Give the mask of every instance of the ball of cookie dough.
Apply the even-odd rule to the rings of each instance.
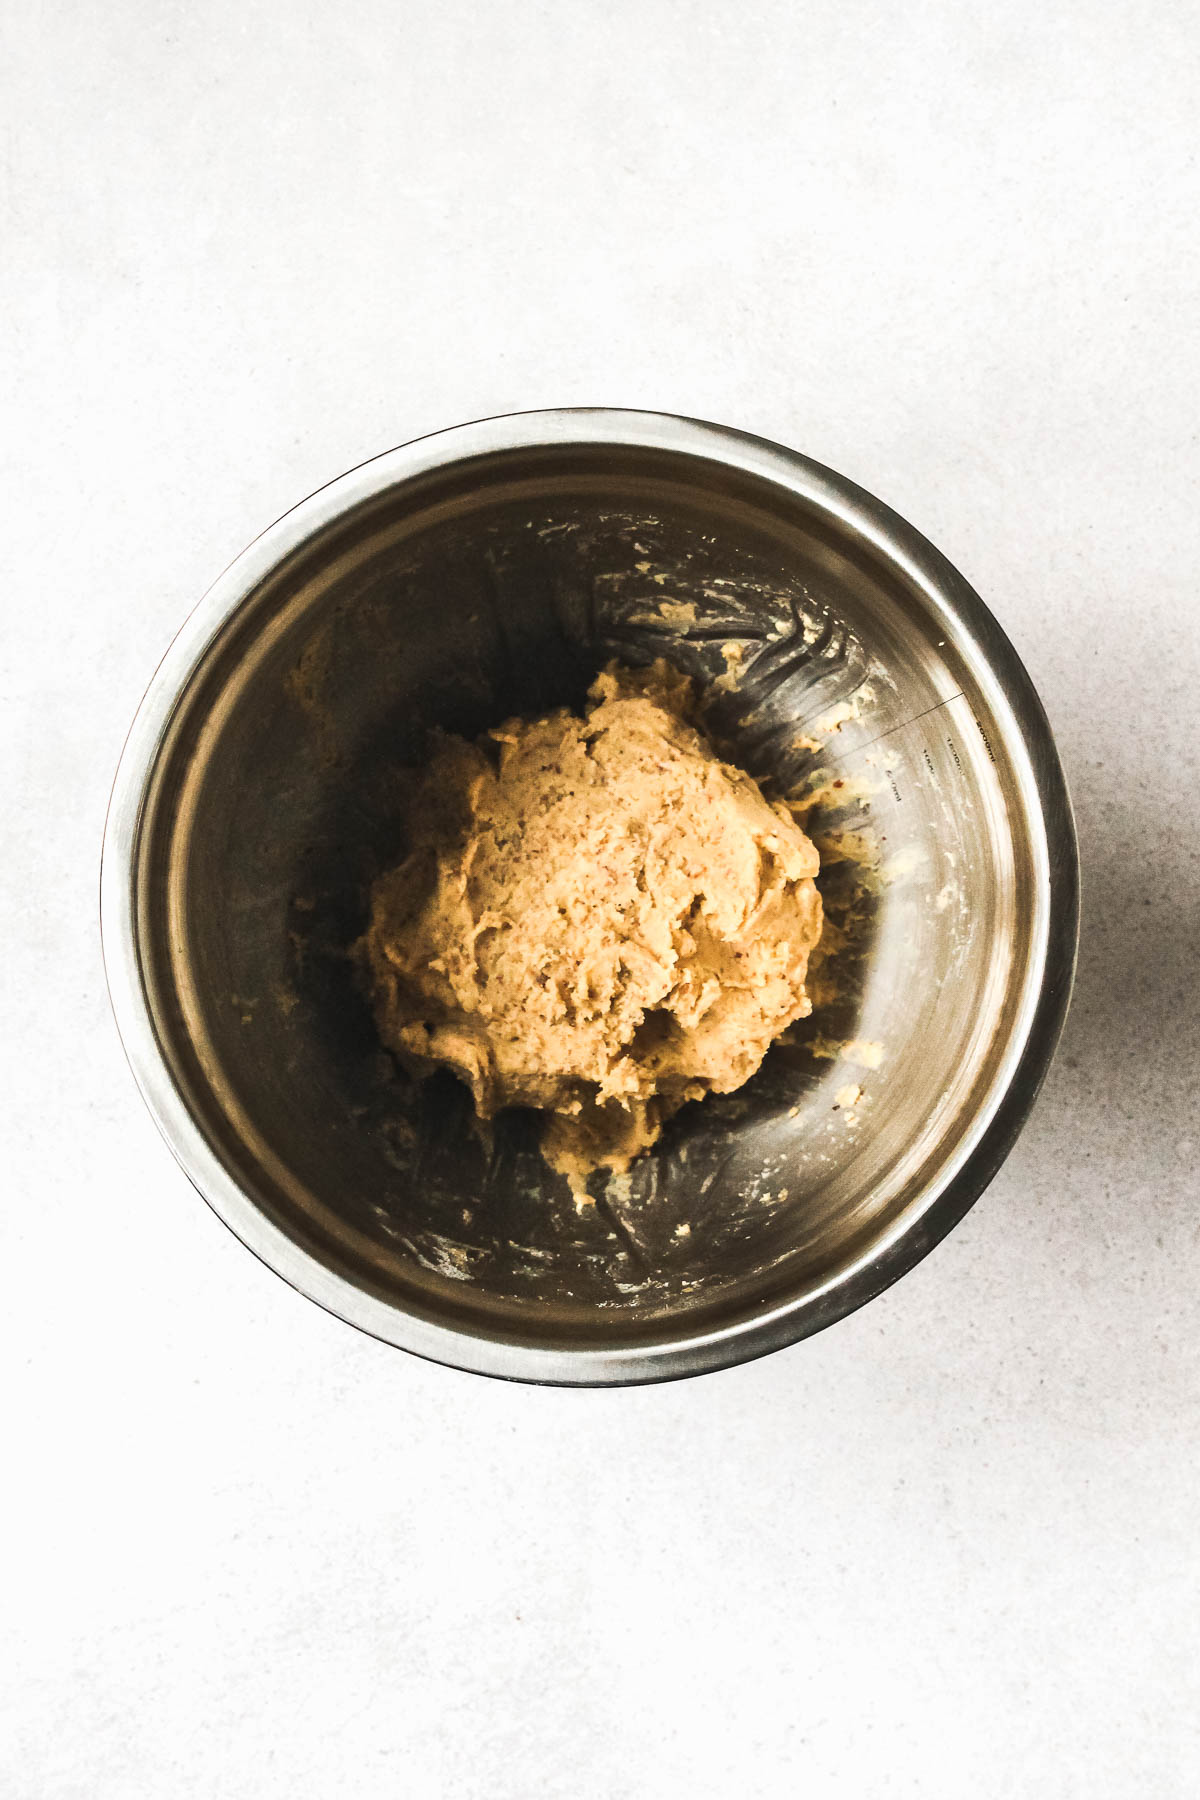
[[[723,761],[691,721],[692,684],[661,662],[638,672],[611,665],[594,683],[585,717],[563,710],[533,721],[512,721],[476,743],[443,736],[406,808],[411,853],[373,884],[369,927],[361,944],[380,1036],[415,1076],[448,1067],[469,1084],[481,1118],[513,1104],[543,1109],[548,1116],[542,1147],[548,1161],[578,1184],[595,1168],[625,1169],[683,1103],[739,1087],[756,1071],[773,1039],[811,1009],[804,978],[822,926],[817,853],[784,803],[771,803],[750,776]]]

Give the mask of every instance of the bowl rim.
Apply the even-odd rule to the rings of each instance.
[[[1078,849],[1067,786],[1045,711],[1021,660],[983,600],[941,553],[892,509],[843,476],[783,445],[725,426],[671,414],[595,406],[501,414],[422,436],[359,464],[305,497],[251,542],[206,591],[161,659],[131,725],[119,761],[105,822],[100,875],[100,927],[105,975],[118,1033],[142,1098],[174,1157],[206,1203],[243,1244],[296,1290],[369,1335],[419,1356],[469,1372],[548,1385],[609,1386],[677,1379],[741,1363],[812,1335],[862,1306],[914,1266],[960,1221],[998,1170],[1024,1124],[1050,1063],[1067,1011],[1077,952],[1079,903]],[[884,1238],[827,1283],[734,1324],[649,1345],[567,1349],[517,1343],[433,1323],[359,1287],[323,1264],[262,1213],[205,1139],[160,1050],[142,981],[137,922],[136,867],[145,800],[169,724],[196,666],[237,609],[282,559],[363,501],[440,467],[506,451],[569,445],[651,448],[713,461],[782,487],[852,528],[975,643],[978,665],[1014,728],[1005,744],[1022,780],[1028,817],[1043,828],[1033,854],[1040,925],[1010,1039],[985,1101],[946,1165]]]

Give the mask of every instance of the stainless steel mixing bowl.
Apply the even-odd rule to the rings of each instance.
[[[468,424],[385,454],[308,498],[248,548],[202,601],[157,671],[124,750],[108,821],[101,883],[105,958],[118,1027],[145,1100],[184,1170],[240,1239],[297,1288],[353,1324],[405,1349],[480,1373],[557,1383],[621,1383],[680,1376],[732,1363],[802,1338],[861,1305],[922,1257],[975,1201],[1012,1144],[1047,1066],[1067,1005],[1077,933],[1077,856],[1064,781],[1041,705],[1009,642],[969,585],[913,528],[845,479],[776,445],[693,421],[642,413],[571,409]],[[837,950],[821,971],[818,1005],[741,1093],[687,1108],[630,1176],[594,1184],[595,1204],[579,1206],[537,1156],[535,1120],[513,1112],[485,1136],[450,1077],[410,1084],[381,1050],[347,950],[362,927],[369,880],[403,853],[396,797],[433,724],[474,733],[508,715],[580,700],[595,669],[614,654],[639,662],[662,653],[702,679],[711,731],[777,791],[808,795]]]

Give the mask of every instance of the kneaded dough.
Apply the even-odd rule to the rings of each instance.
[[[612,665],[594,682],[585,718],[562,710],[538,720],[509,722],[477,744],[444,736],[411,797],[407,818],[412,849],[403,864],[375,881],[364,949],[380,1036],[414,1075],[448,1067],[469,1084],[481,1118],[518,1103],[547,1110],[543,1154],[577,1186],[597,1166],[621,1171],[657,1137],[666,1118],[687,1101],[739,1088],[757,1069],[773,1039],[811,1009],[804,978],[822,923],[817,852],[784,804],[770,804],[750,776],[722,761],[689,721],[693,684],[662,662],[639,672]]]

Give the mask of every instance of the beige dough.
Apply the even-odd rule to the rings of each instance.
[[[577,1186],[594,1167],[622,1170],[659,1135],[664,1120],[686,1101],[739,1088],[757,1069],[773,1039],[812,1009],[804,987],[809,956],[821,933],[817,852],[784,804],[770,804],[750,776],[722,762],[689,720],[691,683],[661,662],[639,673],[612,664],[594,683],[585,719],[563,710],[537,721],[512,721],[478,744],[445,737],[414,791],[407,819],[413,849],[402,865],[375,881],[364,948],[380,1035],[414,1075],[448,1067],[470,1085],[481,1118],[515,1103],[547,1110],[543,1154]]]

